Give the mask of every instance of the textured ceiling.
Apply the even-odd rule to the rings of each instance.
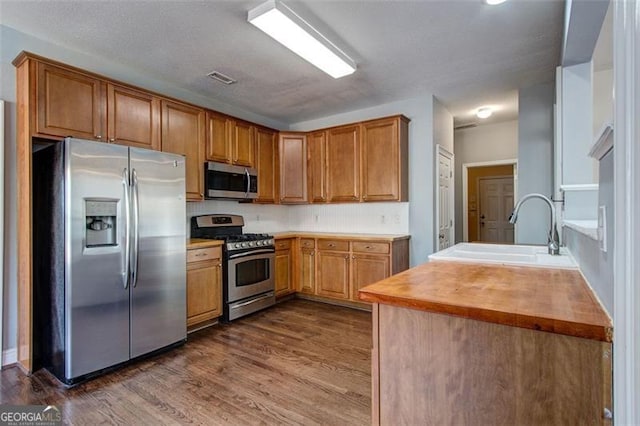
[[[477,0],[417,1],[292,1],[286,3],[300,15],[314,24],[356,61],[358,68],[353,75],[334,80],[272,40],[246,21],[247,12],[262,1],[39,1],[33,2],[0,0],[0,22],[19,31],[65,46],[124,64],[186,89],[282,122],[293,123],[392,101],[433,93],[454,114],[457,123],[472,121],[471,111],[481,105],[495,105],[501,108],[493,120],[515,119],[517,112],[517,88],[551,80],[560,55],[564,2],[560,0],[513,0],[493,8]],[[207,78],[205,74],[215,69],[237,79],[238,84],[226,86]]]

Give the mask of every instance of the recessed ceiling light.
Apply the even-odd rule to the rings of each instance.
[[[493,112],[491,108],[487,107],[481,107],[483,108],[479,108],[476,113],[476,116],[481,119],[485,119],[491,116]]]
[[[507,0],[483,0],[484,3],[488,5],[497,5],[505,2]]]
[[[354,61],[302,18],[285,5],[276,0],[270,0],[248,12],[248,21],[255,26],[298,55],[334,78],[339,78],[353,73],[356,68]]]
[[[238,81],[218,71],[213,71],[207,74],[207,76],[218,81],[228,85],[234,84]]]

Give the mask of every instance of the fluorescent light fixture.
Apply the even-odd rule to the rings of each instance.
[[[505,2],[507,0],[483,0],[484,3],[488,5],[497,5]]]
[[[334,78],[339,78],[353,73],[356,68],[355,62],[303,19],[281,2],[274,0],[270,0],[248,12],[248,21],[304,59]]]
[[[483,108],[479,108],[476,113],[476,116],[481,119],[485,119],[491,116],[493,112],[491,108],[487,107],[481,107]]]

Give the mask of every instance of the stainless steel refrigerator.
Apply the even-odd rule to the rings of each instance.
[[[33,152],[34,335],[34,361],[49,370],[64,383],[71,385],[119,364],[184,342],[186,338],[186,236],[185,161],[183,156],[132,147],[69,138]]]

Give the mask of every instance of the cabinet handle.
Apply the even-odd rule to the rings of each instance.
[[[345,259],[348,259],[349,257],[349,255],[345,255]]]
[[[314,252],[313,251],[309,254],[312,256],[314,256]]]
[[[198,253],[194,255],[197,257],[200,257],[208,255],[205,253]]]
[[[109,141],[111,143],[115,143],[116,139],[114,138],[110,138]]]
[[[356,259],[356,256],[354,255],[353,254],[352,259]]]
[[[96,139],[100,140],[103,138],[101,137],[103,136],[99,135],[94,136],[96,137]]]
[[[372,247],[368,245],[364,247],[367,249],[371,249]]]
[[[335,244],[331,243],[327,245],[330,247],[335,247]]]

